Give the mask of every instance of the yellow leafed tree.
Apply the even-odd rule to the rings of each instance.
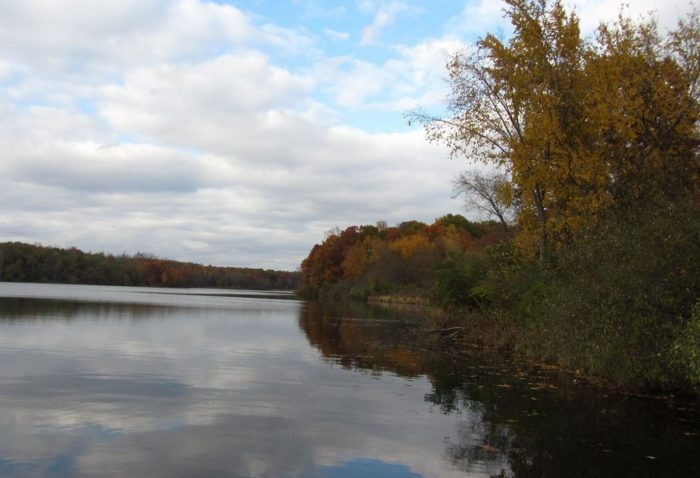
[[[506,0],[514,32],[507,42],[490,34],[478,42],[475,52],[458,52],[448,64],[451,86],[448,118],[437,118],[414,112],[410,118],[424,123],[429,139],[446,143],[453,155],[464,156],[500,166],[510,179],[513,205],[517,211],[518,243],[526,250],[538,251],[543,260],[551,249],[571,242],[584,225],[593,222],[602,211],[614,207],[623,210],[664,195],[696,190],[698,179],[698,73],[700,69],[700,38],[697,15],[693,15],[665,40],[658,35],[654,22],[636,24],[622,16],[613,26],[601,26],[595,39],[582,40],[577,15],[566,11],[560,0]]]

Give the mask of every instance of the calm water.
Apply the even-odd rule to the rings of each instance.
[[[182,290],[0,283],[0,476],[196,476],[342,478],[376,477],[405,478],[517,476],[521,477],[700,476],[700,415],[696,402],[668,401],[604,393],[561,373],[532,369],[517,363],[476,352],[457,357],[408,346],[418,311],[401,320],[397,313],[357,306],[329,308],[293,300],[284,293],[207,290]]]

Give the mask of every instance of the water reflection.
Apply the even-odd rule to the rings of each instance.
[[[143,304],[139,290],[130,304],[128,291],[99,291],[98,296],[112,299],[88,301],[92,290],[48,287],[33,290],[54,299],[0,297],[0,476],[199,476],[335,478],[375,476],[403,478],[518,476],[694,476],[698,468],[698,414],[691,409],[679,410],[657,401],[602,394],[591,388],[571,383],[571,376],[529,368],[488,355],[452,356],[409,346],[416,322],[399,320],[403,313],[379,308],[363,309],[361,305],[324,307],[314,303],[223,296],[204,303],[188,303],[188,298],[159,296],[155,303]]]
[[[415,327],[414,323],[394,319],[391,309],[385,309],[385,313],[369,313],[364,317],[360,314],[351,314],[362,310],[358,304],[348,304],[351,308],[344,310],[340,309],[338,303],[327,306],[317,303],[305,303],[299,318],[299,324],[311,344],[320,350],[324,357],[348,369],[356,368],[372,370],[376,372],[387,371],[411,378],[425,373],[424,354],[410,346],[410,336]]]
[[[297,323],[302,305],[295,301],[274,301],[232,297],[206,307],[181,306],[179,297],[170,305],[91,302],[71,300],[85,291],[70,294],[68,301],[8,298],[0,299],[0,465],[1,476],[198,476],[297,477],[388,476],[455,477],[464,475],[443,459],[443,440],[454,424],[453,417],[433,413],[423,400],[431,385],[423,378],[403,379],[392,373],[381,374],[340,367],[312,348]]]
[[[116,319],[123,320],[134,320],[159,317],[164,317],[173,312],[173,308],[163,305],[106,303],[98,302],[86,302],[70,300],[37,300],[25,298],[14,298],[0,297],[0,320],[9,321],[48,320],[78,320],[82,319],[97,320],[104,318],[110,320]]]
[[[503,465],[502,476],[534,477],[551,476],[697,476],[700,471],[700,412],[697,402],[682,403],[604,392],[585,383],[568,373],[531,367],[524,363],[474,351],[457,356],[409,347],[405,339],[411,335],[405,324],[367,320],[343,319],[319,304],[308,304],[303,308],[299,321],[311,344],[318,348],[326,358],[349,368],[389,371],[408,378],[427,376],[432,389],[424,399],[447,415],[461,416],[454,439],[446,442],[445,455],[455,467],[468,473],[478,471],[486,463],[493,469]]]
[[[406,466],[399,464],[386,463],[381,461],[368,459],[355,459],[332,467],[320,466],[314,468],[304,475],[304,478],[326,478],[331,476],[337,478],[362,478],[370,476],[374,476],[388,478],[422,478],[422,475],[413,472]]]

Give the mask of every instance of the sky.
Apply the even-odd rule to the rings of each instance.
[[[508,35],[509,25],[502,17],[503,4],[496,0],[368,0],[334,1],[306,0],[10,0],[0,4],[0,241],[19,241],[114,254],[150,253],[165,258],[225,266],[258,267],[293,270],[330,229],[386,221],[389,225],[413,219],[429,222],[447,213],[465,213],[461,200],[453,197],[452,182],[459,172],[474,166],[468,159],[449,159],[445,147],[427,142],[420,127],[407,125],[404,114],[415,109],[441,113],[448,91],[444,66],[450,53],[466,48],[490,31]],[[689,1],[627,0],[627,12],[635,17],[652,13],[662,28],[670,28],[693,7]],[[583,32],[590,35],[600,21],[614,20],[622,3],[614,0],[580,0],[567,3],[579,13]]]

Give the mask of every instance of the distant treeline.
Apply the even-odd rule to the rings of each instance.
[[[295,290],[299,284],[299,273],[295,272],[231,267],[218,267],[156,258],[150,255],[138,254],[133,256],[98,253],[87,253],[75,248],[66,249],[15,242],[0,243],[0,281],[13,282],[35,282],[135,286],[174,287],[198,287]]]

